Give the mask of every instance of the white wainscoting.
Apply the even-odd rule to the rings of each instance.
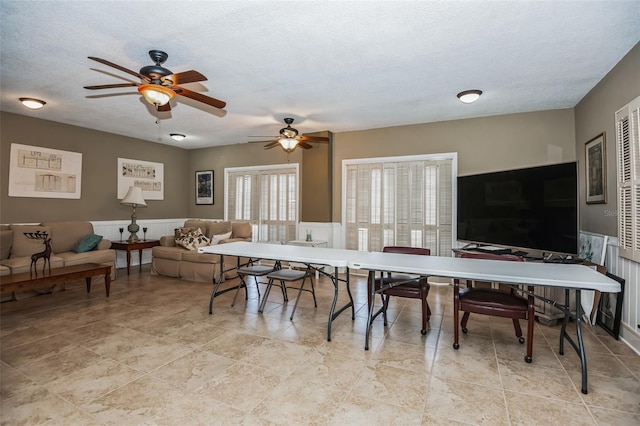
[[[142,220],[139,219],[135,222],[139,225],[140,230],[137,234],[140,239],[144,238],[143,227],[147,228],[146,239],[160,239],[160,237],[174,234],[174,229],[184,225],[185,218],[179,218],[177,219],[158,219]],[[131,222],[130,218],[129,220],[105,221],[90,221],[93,225],[95,234],[101,235],[106,239],[113,241],[117,241],[121,240],[121,235],[118,228],[123,228],[122,239],[126,240],[130,236],[127,227]],[[116,268],[126,268],[126,252],[121,250],[117,250]],[[151,263],[151,250],[143,250],[142,264]],[[132,252],[131,259],[131,266],[140,264],[137,253]]]
[[[635,262],[619,257],[618,250],[618,241],[616,237],[609,236],[606,254],[605,266],[610,273],[625,279],[625,292],[624,296],[620,334],[620,338],[640,354],[640,263]]]

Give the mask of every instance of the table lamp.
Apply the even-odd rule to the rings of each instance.
[[[129,224],[127,229],[131,233],[127,241],[130,242],[135,242],[139,241],[137,234],[139,227],[136,222],[136,207],[147,207],[146,203],[143,197],[142,188],[134,186],[131,186],[128,191],[124,198],[120,201],[121,204],[133,207],[133,212],[131,216],[131,224]]]

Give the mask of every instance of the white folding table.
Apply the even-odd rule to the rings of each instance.
[[[535,294],[533,296],[564,311],[564,319],[561,331],[559,346],[559,354],[564,355],[564,340],[566,339],[580,357],[582,374],[582,392],[587,394],[587,366],[581,327],[581,290],[594,290],[602,292],[616,293],[622,291],[619,283],[587,266],[574,264],[566,264],[523,262],[506,262],[494,260],[433,256],[415,256],[404,254],[372,252],[360,256],[349,262],[349,267],[355,269],[367,269],[371,275],[377,272],[392,272],[494,282],[511,285],[522,293],[529,293],[518,286],[523,285],[558,287],[565,289],[565,302],[562,304]],[[576,323],[577,345],[566,330],[569,319],[573,319]],[[371,303],[367,325],[365,349],[368,349],[370,328],[373,314],[373,303]],[[575,290],[576,310],[575,315],[570,311],[569,290]],[[371,296],[373,301],[376,293],[383,292],[388,286],[376,291],[372,285]]]
[[[238,286],[219,291],[220,286],[223,280],[223,274],[224,256],[246,257],[247,258],[301,263],[330,278],[334,286],[334,296],[328,319],[327,340],[331,342],[331,331],[332,321],[345,310],[350,307],[352,312],[352,319],[355,319],[355,309],[349,283],[349,262],[357,257],[362,256],[365,252],[355,250],[287,245],[281,245],[247,242],[235,242],[231,243],[202,247],[197,250],[201,253],[216,254],[221,256],[220,263],[220,275],[217,280],[213,276],[214,288],[210,298],[209,311],[212,315],[214,298],[227,291],[236,290]],[[346,288],[349,299],[348,303],[336,310],[340,282],[346,283]],[[316,267],[316,265],[328,266],[333,268],[333,273],[326,273],[323,267]],[[346,268],[345,279],[339,278],[339,268]]]

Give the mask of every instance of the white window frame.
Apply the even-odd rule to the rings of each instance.
[[[342,247],[346,247],[347,221],[347,187],[348,183],[347,174],[347,168],[352,165],[390,163],[413,162],[426,161],[451,160],[451,195],[452,209],[451,213],[452,217],[451,242],[451,248],[456,247],[457,235],[457,186],[458,164],[458,156],[457,152],[450,152],[446,153],[388,157],[378,157],[342,160],[342,224],[343,224],[341,237],[342,241]],[[440,255],[451,256],[451,253],[440,253]]]
[[[301,203],[301,199],[300,170],[299,163],[287,163],[283,164],[240,167],[232,167],[224,169],[224,220],[230,220],[228,212],[229,202],[229,177],[231,174],[244,173],[254,173],[267,172],[277,170],[295,169],[295,175],[297,191],[296,198],[296,204],[294,213],[296,217],[290,222],[295,222],[294,230],[296,229],[299,222]],[[263,238],[264,226],[262,212],[260,214],[260,222],[251,221],[254,241],[266,240]],[[294,240],[296,237],[295,231],[294,234],[284,239],[289,239]],[[289,242],[287,241],[280,241],[283,243]],[[258,202],[261,206],[262,201]],[[262,200],[259,196],[258,199]]]

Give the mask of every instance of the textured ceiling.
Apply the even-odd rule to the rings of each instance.
[[[294,127],[305,133],[327,130],[340,132],[520,112],[574,107],[591,88],[640,40],[640,1],[588,2],[542,1],[475,2],[389,1],[382,2],[182,1],[1,1],[0,82],[1,110],[171,145],[189,148],[245,143],[250,135],[276,135],[284,117],[295,117]],[[194,69],[207,76],[208,82],[185,84],[185,88],[228,102],[223,111],[178,96],[172,103],[172,113],[162,113],[159,125],[153,110],[133,88],[89,91],[82,86],[136,81],[134,77],[86,58],[94,55],[135,71],[152,63],[147,52],[155,48],[170,54],[164,66],[175,72]],[[475,104],[461,104],[454,95],[464,89],[482,89],[485,93]],[[35,97],[47,101],[45,109],[30,112],[16,101],[20,97]],[[181,143],[168,138],[171,131],[188,135]]]

